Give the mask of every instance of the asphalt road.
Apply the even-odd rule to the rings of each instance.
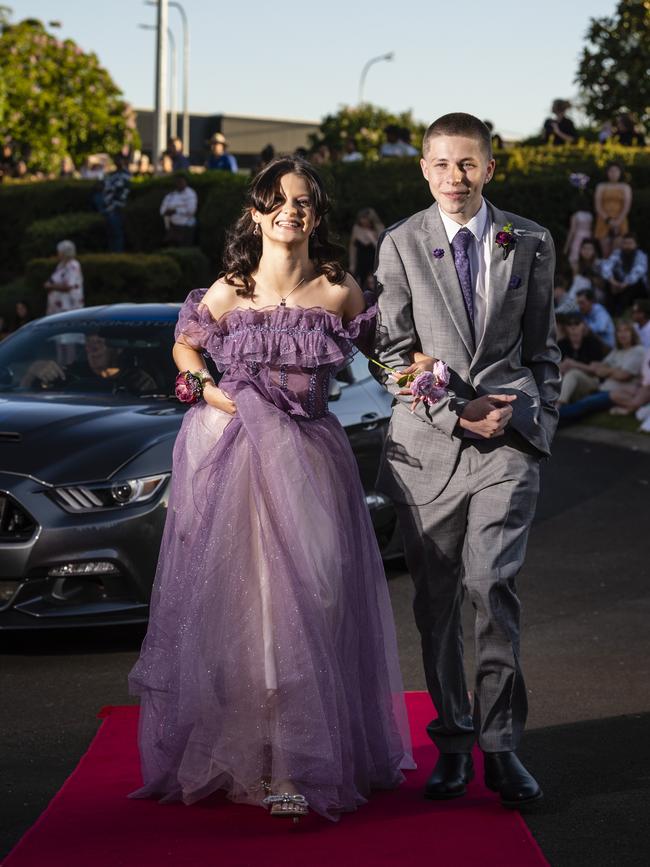
[[[650,864],[650,572],[650,453],[558,437],[554,459],[544,467],[542,494],[519,587],[524,605],[523,659],[530,696],[529,726],[520,754],[541,781],[547,797],[525,818],[553,867],[631,867]],[[2,735],[0,797],[0,854],[5,855],[37,817],[77,763],[98,727],[97,712],[102,705],[133,703],[126,690],[126,676],[136,658],[144,631],[140,629],[23,636],[0,635],[0,731]],[[410,577],[397,567],[389,573],[406,689],[424,689],[417,635],[412,621]],[[471,635],[471,611],[466,611],[466,635]],[[468,666],[472,665],[471,640],[467,642]]]

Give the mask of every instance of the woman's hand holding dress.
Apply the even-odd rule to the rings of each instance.
[[[224,391],[217,386],[211,383],[206,383],[203,392],[203,397],[206,403],[231,415],[236,415],[236,405]]]

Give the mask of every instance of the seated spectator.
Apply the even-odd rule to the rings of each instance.
[[[193,242],[196,222],[196,214],[198,201],[196,192],[188,184],[187,178],[182,174],[178,174],[175,178],[175,190],[166,195],[161,204],[160,213],[163,218],[166,228],[164,243],[173,246],[191,246]]]
[[[206,163],[207,170],[218,170],[227,171],[235,173],[239,170],[236,158],[231,154],[227,153],[228,143],[225,137],[222,133],[217,132],[212,135],[210,139],[210,154]]]
[[[643,430],[649,431],[650,427],[645,424],[650,416],[650,412],[646,409],[650,404],[650,349],[646,349],[643,358],[640,381],[627,384],[622,384],[617,388],[611,391],[610,396],[613,406],[610,410],[611,414],[624,415],[636,413],[640,420],[644,421]]]
[[[44,284],[44,288],[47,292],[46,315],[82,308],[84,304],[84,294],[82,270],[79,262],[76,257],[76,246],[71,240],[63,240],[57,244],[57,249],[58,262],[50,277]]]
[[[615,329],[613,320],[602,304],[596,302],[593,289],[582,289],[576,295],[576,299],[580,313],[591,332],[609,348],[613,348],[615,341]]]
[[[572,268],[574,276],[569,289],[571,296],[575,299],[578,292],[583,289],[593,289],[596,294],[596,298],[601,304],[604,299],[604,280],[601,273],[601,258],[600,243],[595,239],[590,237],[582,239],[578,251],[578,257]]]
[[[562,376],[561,394],[559,401],[560,405],[568,403],[594,391],[597,387],[597,382],[590,366],[594,362],[601,362],[607,353],[607,347],[589,331],[580,314],[569,314],[563,317],[563,325],[566,336],[558,341],[558,345],[561,352],[560,372]]]
[[[612,315],[620,315],[638,298],[647,297],[648,277],[648,257],[646,253],[639,249],[636,237],[633,233],[627,233],[623,236],[621,248],[614,250],[610,257],[602,262],[601,267],[602,276],[607,280],[607,305]]]
[[[641,299],[634,302],[632,309],[632,320],[639,336],[641,345],[646,349],[650,349],[650,299]]]
[[[575,364],[563,375],[561,397],[559,402],[560,418],[564,420],[573,420],[588,413],[594,412],[608,408],[612,405],[611,393],[617,391],[623,383],[636,388],[640,380],[645,351],[639,343],[638,334],[630,322],[619,322],[616,328],[616,348],[609,352],[602,361],[592,361],[588,365],[579,367]]]
[[[345,140],[344,151],[341,161],[346,163],[353,162],[358,162],[363,160],[363,155],[357,150],[357,146],[354,137],[351,137]]]
[[[569,282],[567,277],[563,274],[556,274],[554,282],[554,306],[556,318],[560,318],[570,314],[579,314],[577,303],[568,291]],[[563,327],[562,322],[558,320],[558,336],[564,337],[564,331],[560,336],[559,329]]]
[[[551,110],[554,116],[546,119],[543,126],[543,134],[545,143],[557,146],[562,146],[568,144],[573,144],[577,139],[577,131],[572,121],[565,115],[572,104],[568,101],[563,99],[554,99]]]

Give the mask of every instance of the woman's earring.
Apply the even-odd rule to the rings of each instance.
[[[256,223],[253,232],[254,235],[259,236],[260,234],[260,228],[258,223]]]

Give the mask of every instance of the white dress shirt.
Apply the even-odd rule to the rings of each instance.
[[[464,227],[468,229],[473,236],[468,247],[474,304],[474,330],[476,347],[480,343],[485,327],[489,297],[489,274],[492,251],[492,236],[491,225],[488,219],[488,208],[484,199],[479,210]],[[450,244],[457,233],[463,226],[456,222],[440,208],[440,215]]]
[[[174,214],[166,218],[175,226],[194,226],[196,222],[195,216],[198,202],[196,192],[188,186],[182,191],[176,190],[167,194],[164,198],[159,211],[163,216],[168,209],[174,209]]]

